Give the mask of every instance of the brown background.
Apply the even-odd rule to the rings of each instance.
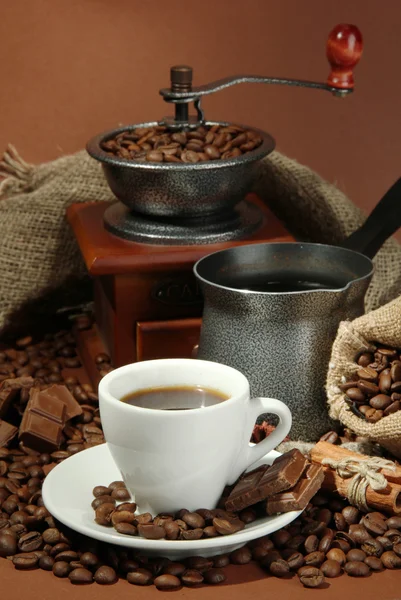
[[[325,80],[328,70],[325,54],[325,43],[328,32],[338,21],[358,24],[364,36],[365,52],[356,72],[357,90],[351,98],[341,100],[319,91],[252,85],[243,85],[217,94],[204,102],[207,116],[257,126],[274,134],[280,150],[315,169],[330,181],[335,182],[359,205],[369,209],[400,174],[401,104],[401,0],[274,0],[170,0],[166,2],[137,0],[4,0],[1,4],[0,37],[2,59],[0,97],[0,150],[11,141],[28,161],[43,161],[81,149],[90,136],[119,124],[156,119],[170,111],[158,95],[159,88],[168,85],[169,66],[175,63],[190,63],[195,69],[195,85],[240,72]]]

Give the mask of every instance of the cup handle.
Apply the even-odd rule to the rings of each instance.
[[[292,417],[289,408],[282,402],[278,400],[269,398],[254,398],[250,400],[250,405],[248,411],[248,420],[246,426],[246,430],[248,434],[247,440],[250,439],[257,417],[264,413],[271,413],[279,416],[279,423],[273,432],[266,438],[257,444],[250,446],[249,441],[234,467],[232,475],[228,484],[234,483],[243,472],[255,462],[279,445],[289,432],[292,424]]]

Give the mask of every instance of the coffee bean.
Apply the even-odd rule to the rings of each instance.
[[[360,516],[359,510],[355,507],[351,506],[347,506],[342,510],[342,514],[347,524],[349,525],[358,523]]]
[[[55,556],[55,560],[56,562],[61,561],[66,562],[70,562],[79,560],[79,556],[78,553],[72,550],[65,550],[61,552],[60,552]]]
[[[248,564],[252,559],[252,555],[250,549],[246,546],[243,547],[234,551],[230,554],[230,560],[232,564]]]
[[[218,568],[223,568],[227,566],[230,562],[230,560],[229,555],[225,554],[220,555],[216,556],[213,559],[213,567]]]
[[[392,382],[391,374],[389,369],[384,369],[386,370],[382,371],[379,377],[379,387],[380,391],[382,394],[386,394],[390,390]]]
[[[89,552],[84,552],[80,557],[80,561],[83,566],[90,568],[95,567],[99,564],[99,560],[96,554],[93,553],[88,551]]]
[[[124,522],[120,522],[114,525],[114,526],[117,532],[122,534],[125,535],[136,536],[138,535],[138,531],[136,526],[132,524]]]
[[[361,404],[365,403],[366,398],[362,391],[357,387],[349,388],[346,392],[346,396],[351,400],[354,402],[361,403]]]
[[[324,534],[321,539],[319,543],[319,548],[318,546],[319,551],[324,552],[322,553],[327,553],[331,547],[332,541],[333,543],[334,534],[333,530],[329,529],[325,529]]]
[[[347,523],[343,515],[339,512],[335,512],[333,517],[335,526],[338,531],[346,531],[347,527]]]
[[[321,551],[316,551],[306,555],[304,558],[305,564],[308,566],[320,567],[320,565],[324,562],[325,558],[325,553]]]
[[[331,548],[325,557],[329,560],[333,560],[339,563],[341,566],[344,565],[347,559],[345,554],[342,550],[335,548]]]
[[[5,558],[9,556],[13,555],[17,553],[17,541],[15,536],[0,532],[0,557]]]
[[[207,571],[203,574],[205,582],[209,584],[214,585],[222,583],[226,580],[226,576],[222,570],[218,568],[212,568]]]
[[[139,524],[143,525],[152,523],[152,515],[149,513],[143,513],[141,514],[136,516],[136,525],[140,525]]]
[[[354,548],[349,551],[346,556],[348,562],[363,562],[367,556],[365,552],[360,549]]]
[[[315,567],[301,567],[300,572],[302,573],[298,573],[301,583],[306,587],[311,588],[315,588],[321,585],[324,581],[324,576],[323,572],[319,569]]]
[[[63,542],[60,542],[51,548],[50,552],[50,556],[55,557],[62,552],[67,551],[70,549],[69,545]]]
[[[176,589],[181,587],[181,580],[173,575],[167,574],[163,574],[155,578],[153,584],[160,590],[169,590]]]
[[[111,493],[108,487],[102,486],[96,486],[93,490],[93,495],[95,498],[107,495],[111,495],[109,494]]]
[[[384,535],[388,528],[384,516],[379,513],[371,512],[373,513],[368,513],[364,516],[363,521],[363,525],[370,534],[375,535]]]
[[[143,537],[147,539],[161,539],[165,537],[165,528],[151,524],[138,524],[137,528],[138,530],[138,534]]]
[[[82,568],[76,568],[71,571],[68,575],[68,577],[73,584],[88,584],[93,582],[93,576],[91,572],[87,569],[80,567]]]
[[[38,561],[39,567],[43,570],[48,571],[52,571],[53,566],[55,563],[54,558],[51,557],[45,554],[39,558],[39,563]]]
[[[386,537],[390,540],[393,545],[401,542],[401,532],[395,529],[388,529],[385,533],[385,537]]]
[[[203,572],[209,569],[213,566],[213,560],[205,557],[199,556],[191,556],[186,559],[186,564],[189,569],[194,569],[198,571]]]
[[[177,539],[180,533],[180,528],[179,526],[176,522],[172,521],[174,522],[169,522],[164,525],[165,535],[167,540],[173,540]]]
[[[320,568],[324,576],[329,578],[333,578],[339,576],[341,573],[341,565],[338,561],[329,559],[322,564]]]
[[[285,560],[281,559],[277,559],[277,560],[272,562],[270,565],[269,570],[270,574],[280,578],[285,576],[289,573],[290,569],[290,568],[288,564]]]
[[[387,527],[390,529],[401,529],[401,517],[397,516],[392,516],[386,520]]]
[[[384,549],[381,543],[376,539],[372,538],[371,540],[367,540],[361,545],[361,549],[369,556],[371,556],[380,557],[384,550]]]
[[[359,380],[357,384],[358,388],[367,396],[371,396],[378,395],[380,390],[379,391],[379,386],[374,383],[367,381],[363,380]]]
[[[240,519],[229,519],[231,520],[220,518],[213,518],[213,525],[218,533],[222,535],[227,535],[235,533],[243,529],[245,525]]]
[[[393,544],[391,540],[385,536],[377,536],[376,540],[382,544],[384,550],[390,550],[393,548]]]
[[[127,574],[127,579],[128,583],[131,583],[135,585],[150,585],[153,580],[153,576],[151,572],[146,569],[137,569],[136,571],[132,571]]]
[[[170,574],[179,577],[187,570],[185,565],[181,563],[175,562],[170,562],[164,567],[163,572],[165,574]]]
[[[392,364],[390,372],[391,378],[393,382],[399,382],[401,379],[401,362],[399,361],[394,361]]]
[[[349,527],[349,534],[353,541],[358,544],[362,544],[366,540],[371,538],[371,536],[363,525],[355,524],[351,524]]]
[[[315,535],[311,535],[306,538],[306,539],[304,543],[304,547],[307,554],[308,554],[317,550],[319,545],[319,540],[317,536]]]
[[[43,545],[43,540],[42,536],[39,532],[33,531],[23,535],[19,538],[18,545],[19,550],[23,552],[32,552],[40,549]]]
[[[94,574],[93,578],[95,582],[101,585],[109,585],[117,582],[118,578],[116,572],[111,566],[103,565],[96,570]]]
[[[23,554],[18,554],[13,557],[12,561],[16,569],[21,570],[26,570],[36,568],[38,565],[39,557],[34,553],[25,553]]]
[[[249,508],[244,510],[239,513],[239,517],[242,522],[246,524],[249,524],[253,522],[257,519],[257,515],[255,511]]]
[[[381,559],[374,556],[367,556],[364,561],[369,567],[372,571],[382,571],[384,568]]]
[[[384,410],[389,407],[392,402],[391,401],[390,397],[384,394],[379,394],[371,398],[369,402],[370,406],[376,409]]]
[[[197,529],[185,530],[181,530],[180,535],[181,539],[188,540],[196,540],[201,538],[203,534],[203,529],[199,528],[195,528]]]
[[[378,374],[375,369],[372,368],[368,366],[369,367],[363,367],[357,370],[357,376],[361,379],[366,381],[373,382],[377,381],[378,377]]]
[[[111,498],[111,495],[103,495],[97,497],[92,501],[91,505],[94,510],[95,510],[99,507],[104,504],[112,504],[114,507],[116,502],[115,499]]]
[[[276,548],[280,548],[284,547],[291,538],[291,537],[290,533],[286,530],[285,529],[281,529],[273,534],[272,538],[274,544]]]
[[[111,521],[114,526],[115,526],[119,523],[125,523],[132,524],[137,521],[136,520],[134,513],[124,510],[119,511],[115,510],[112,514],[111,517]]]
[[[194,529],[198,528],[202,528],[205,527],[205,522],[204,518],[199,515],[200,514],[188,512],[183,515],[182,520],[190,527]]]
[[[365,577],[369,575],[370,569],[368,565],[364,562],[358,561],[352,561],[346,563],[344,567],[345,572],[349,575],[355,577]]]
[[[393,551],[386,551],[380,556],[382,563],[386,569],[397,569],[401,568],[401,557],[397,556],[397,554]]]
[[[183,574],[181,574],[181,581],[185,586],[192,587],[199,585],[204,581],[204,578],[202,574],[198,571],[191,569],[193,570],[188,570]]]
[[[108,503],[104,503],[96,508],[95,515],[95,521],[100,525],[111,526],[111,518],[115,508],[114,504]]]

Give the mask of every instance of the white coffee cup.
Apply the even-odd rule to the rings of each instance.
[[[267,398],[251,398],[248,380],[241,372],[219,363],[190,359],[160,359],[129,364],[107,374],[99,384],[100,411],[106,442],[128,488],[134,497],[140,512],[173,512],[183,508],[190,510],[215,507],[226,485],[234,483],[241,473],[280,443],[291,429],[291,413],[285,404],[278,400]],[[216,390],[230,397],[229,399],[208,407],[189,410],[158,410],[134,406],[120,400],[129,393],[154,387],[189,386],[194,385]],[[279,425],[266,439],[255,445],[249,443],[256,419],[261,413],[273,413],[279,417]]]

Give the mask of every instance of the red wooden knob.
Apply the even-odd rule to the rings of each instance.
[[[330,86],[340,89],[352,89],[354,85],[353,69],[359,61],[362,53],[363,45],[363,41],[361,32],[355,25],[345,24],[339,24],[330,32],[327,44],[327,57],[331,66],[331,70],[327,82]]]

